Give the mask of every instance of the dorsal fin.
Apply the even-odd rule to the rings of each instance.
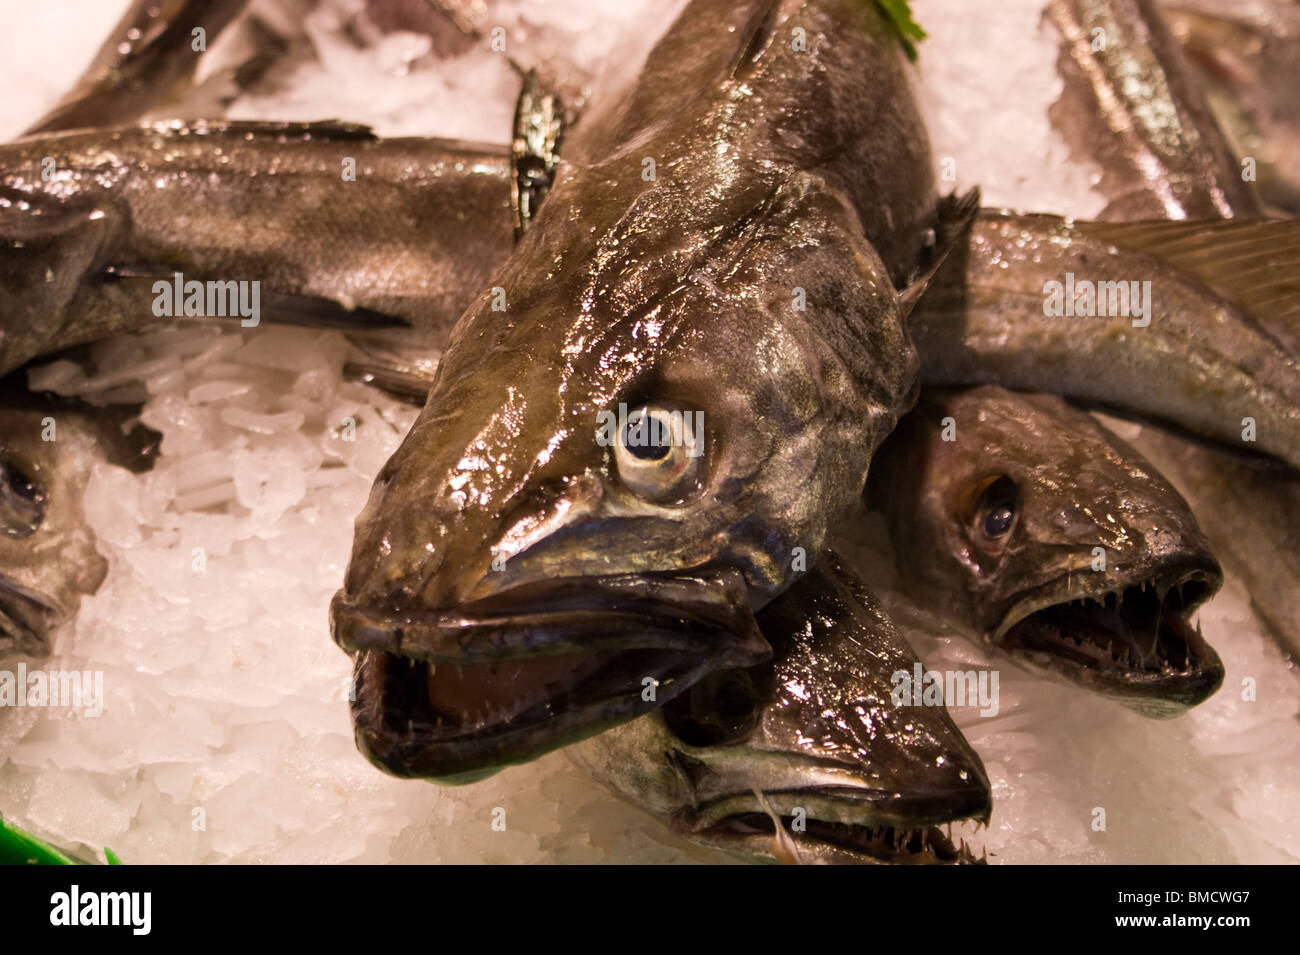
[[[1293,355],[1300,355],[1300,220],[1232,219],[1207,221],[1160,221],[1121,223],[1077,221],[1073,224],[1082,233],[1130,249],[1142,252],[1201,282],[1208,288],[1241,308]]]

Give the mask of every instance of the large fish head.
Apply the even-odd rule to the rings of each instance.
[[[661,221],[699,198],[684,187],[650,189],[588,250],[580,243],[615,203],[600,195],[564,196],[560,184],[547,203],[572,203],[556,242],[556,217],[541,216],[493,288],[484,293],[458,325],[425,409],[378,479],[361,516],[345,586],[332,605],[333,634],[343,649],[360,652],[354,714],[360,748],[380,767],[400,775],[467,781],[641,715],[715,670],[754,664],[770,653],[752,615],[793,581],[821,548],[836,517],[860,494],[871,454],[912,396],[918,363],[900,321],[897,294],[848,205],[804,176],[729,210],[718,230],[665,230]],[[604,178],[623,182],[639,165]]]
[[[656,815],[688,839],[752,859],[836,863],[959,863],[976,861],[961,837],[989,818],[992,797],[983,765],[942,706],[897,706],[894,696],[898,673],[911,675],[918,660],[877,602],[833,565],[804,577],[758,616],[775,653],[767,665],[712,674],[656,712],[575,746],[567,752],[577,764],[617,794]]]
[[[42,656],[50,651],[50,633],[73,613],[83,595],[95,592],[106,574],[107,563],[95,550],[95,539],[84,519],[80,504],[95,453],[96,442],[75,417],[42,410],[0,404],[0,650]]]
[[[942,605],[983,632],[986,641],[1023,662],[1084,687],[1118,698],[1149,716],[1172,717],[1212,695],[1224,677],[1222,662],[1189,621],[1192,611],[1222,585],[1221,569],[1185,500],[1146,460],[1089,416],[1053,396],[1018,394],[989,386],[953,393],[930,391],[882,450],[872,484],[873,498],[889,519],[900,567],[914,596]]]

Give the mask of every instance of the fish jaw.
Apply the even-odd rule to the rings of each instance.
[[[738,794],[707,804],[697,813],[678,821],[677,829],[685,838],[755,861],[815,864],[967,865],[984,863],[982,851],[977,856],[978,830],[988,824],[976,816],[988,807],[972,804],[975,812],[966,812],[966,794],[957,793],[937,811],[900,805],[892,793],[862,793],[799,789],[787,791]],[[804,827],[792,841],[794,860],[787,858],[775,837],[777,824],[787,831]]]
[[[1208,552],[1175,562],[1138,568],[1119,577],[1083,571],[1054,581],[1015,603],[988,637],[988,642],[1029,666],[1093,691],[1108,695],[1153,718],[1171,718],[1204,701],[1221,686],[1225,673],[1221,659],[1190,621],[1193,612],[1221,587],[1223,571]]]
[[[609,578],[563,580],[543,586],[525,586],[442,613],[377,615],[356,609],[340,594],[333,605],[334,638],[344,649],[357,654],[353,715],[359,749],[379,767],[395,775],[458,782],[473,781],[507,764],[526,761],[651,711],[716,669],[759,663],[772,652],[756,626],[742,579],[736,571],[687,575],[625,575]]]
[[[991,810],[991,786],[978,756],[942,706],[911,706],[893,697],[898,673],[912,673],[919,661],[877,601],[830,554],[761,613],[757,619],[774,652],[772,661],[746,670],[729,670],[706,676],[654,713],[568,749],[569,758],[613,791],[658,816],[686,839],[754,860],[842,863],[944,863],[973,861],[974,855],[939,830],[952,825],[987,823]]]

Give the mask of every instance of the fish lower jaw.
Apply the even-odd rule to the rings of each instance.
[[[371,649],[357,656],[352,707],[357,744],[374,764],[395,775],[456,783],[473,781],[507,765],[524,762],[644,714],[685,689],[711,666],[707,660],[666,650],[611,651],[518,658],[471,665],[439,664]]]
[[[875,826],[870,823],[871,812],[856,812],[861,821],[851,822],[819,817],[812,808],[801,814],[778,814],[768,801],[750,797],[753,807],[740,803],[732,812],[705,824],[685,825],[679,827],[686,838],[753,860],[798,864],[968,865],[987,863],[984,839],[988,828],[983,821],[971,818],[928,824],[918,820],[913,826],[882,817]]]
[[[1188,620],[1193,608],[1216,589],[1216,582],[1206,574],[1193,573],[1167,588],[1148,578],[1128,586],[1036,607],[991,639],[997,647],[1027,663],[1089,689],[1150,704],[1138,707],[1152,715],[1174,715],[1212,695],[1223,679],[1223,666],[1217,655]]]

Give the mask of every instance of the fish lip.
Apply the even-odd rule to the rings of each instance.
[[[511,764],[525,762],[640,716],[668,701],[719,666],[711,658],[660,650],[649,666],[638,660],[636,671],[658,679],[655,700],[645,701],[637,684],[631,692],[617,693],[571,707],[544,699],[523,712],[492,723],[463,730],[444,731],[430,723],[403,694],[414,691],[410,683],[395,685],[389,678],[395,667],[418,671],[413,679],[426,679],[428,663],[376,650],[358,652],[355,663],[352,706],[355,738],[359,749],[376,767],[398,777],[431,779],[448,785],[476,782]]]
[[[743,579],[738,571],[703,571],[564,578],[518,586],[449,609],[384,609],[361,606],[344,591],[337,592],[331,604],[332,634],[337,644],[348,652],[375,650],[436,663],[472,664],[532,655],[628,649],[661,649],[714,656],[732,666],[748,667],[767,661],[772,650],[758,628]]]
[[[37,656],[45,656],[51,651],[49,632],[62,623],[66,615],[53,602],[0,576],[0,649]]]
[[[1088,569],[1055,578],[1014,603],[996,628],[985,637],[988,643],[1026,662],[1079,685],[1133,701],[1145,714],[1158,717],[1175,716],[1212,695],[1222,683],[1224,668],[1216,652],[1188,622],[1196,609],[1216,593],[1222,583],[1222,570],[1211,555],[1195,555],[1178,561],[1143,565],[1117,578],[1111,574],[1093,573]],[[1007,646],[1006,637],[1014,627],[1041,611],[1067,606],[1073,601],[1105,599],[1107,595],[1123,595],[1135,588],[1154,587],[1159,594],[1191,584],[1196,586],[1179,611],[1171,612],[1187,650],[1186,666],[1177,670],[1167,667],[1156,670],[1105,659],[1081,661],[1046,648]],[[1077,586],[1094,575],[1100,579],[1094,586]]]
[[[974,829],[987,826],[991,811],[990,792],[971,789],[939,791],[901,798],[895,791],[821,785],[765,791],[764,798],[788,825],[792,813],[784,810],[800,807],[805,811],[806,832],[790,833],[801,856],[809,861],[837,864],[928,864],[951,865],[983,863],[962,843],[953,846],[941,828],[952,825]],[[734,853],[776,861],[771,850],[773,825],[757,795],[752,791],[721,795],[675,817],[673,826],[683,835]],[[893,852],[867,838],[869,831],[886,828],[926,834],[931,846],[920,852]],[[762,820],[767,820],[764,831],[749,833],[737,826],[763,826]]]

